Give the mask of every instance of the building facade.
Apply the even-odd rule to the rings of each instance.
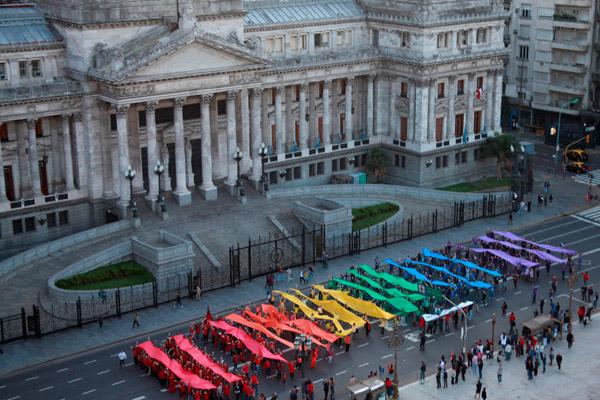
[[[237,179],[236,148],[244,154],[239,167],[246,178],[259,186],[263,170],[270,185],[327,184],[333,174],[352,172],[365,166],[369,149],[382,146],[391,159],[387,177],[391,183],[434,187],[481,175],[490,161],[481,160],[479,146],[486,137],[499,134],[504,61],[508,54],[504,41],[504,25],[508,15],[501,0],[421,0],[395,1],[355,0],[296,1],[184,0],[106,0],[100,5],[96,0],[37,0],[35,5],[13,4],[0,7],[0,161],[4,174],[0,182],[0,226],[3,248],[14,248],[105,222],[106,209],[126,213],[131,194],[125,172],[130,166],[139,173],[131,183],[133,194],[155,205],[159,191],[170,193],[180,206],[191,204],[191,191],[200,191],[205,202],[217,199],[217,185],[224,185],[233,195]],[[159,180],[153,169],[159,160],[166,168]],[[263,159],[258,153],[263,142],[269,154]]]
[[[593,0],[511,0],[510,5],[510,23],[506,39],[512,43],[512,51],[506,72],[506,86],[505,93],[508,104],[506,108],[506,124],[537,129],[539,133],[549,135],[550,129],[558,126],[558,115],[561,111],[561,134],[567,142],[582,135],[584,123],[588,123],[586,113],[600,97],[600,90],[596,92],[592,85],[595,53],[594,39],[597,28],[596,17],[597,2]],[[579,103],[574,105],[567,104],[575,98],[579,99]]]

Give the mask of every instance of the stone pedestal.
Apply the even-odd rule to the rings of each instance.
[[[202,198],[206,201],[212,201],[217,200],[218,196],[218,192],[216,186],[211,186],[213,187],[206,188],[200,187],[200,192],[202,196]]]
[[[236,196],[237,194],[236,186],[235,182],[231,183],[227,182],[224,182],[224,186],[229,194],[232,196]]]
[[[192,203],[192,199],[191,192],[190,192],[186,190],[186,191],[180,193],[176,192],[173,192],[172,194],[176,201],[179,206],[186,206],[191,204]]]
[[[151,197],[154,197],[149,195],[145,197],[145,200],[147,204],[148,204],[153,212],[156,212],[158,208],[157,207],[157,201],[155,197],[153,198]]]

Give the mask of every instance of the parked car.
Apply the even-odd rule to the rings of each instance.
[[[565,152],[564,156],[567,161],[581,161],[583,162],[588,161],[588,155],[586,151],[582,149],[570,149]]]
[[[569,171],[573,172],[577,174],[583,174],[587,173],[592,169],[583,162],[579,161],[569,161],[568,163],[567,161],[565,168]]]

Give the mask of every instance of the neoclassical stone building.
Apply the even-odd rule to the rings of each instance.
[[[133,194],[154,203],[160,190],[170,193],[180,206],[192,203],[191,191],[200,191],[205,202],[216,199],[218,184],[234,191],[238,171],[233,155],[238,146],[242,152],[241,172],[249,181],[260,182],[262,172],[261,143],[267,145],[265,172],[271,186],[328,183],[334,173],[350,173],[365,166],[370,148],[381,145],[390,156],[389,182],[432,187],[483,174],[490,161],[480,160],[478,145],[488,136],[499,134],[504,59],[507,55],[502,34],[507,15],[501,0],[328,0],[258,1],[224,0],[36,0],[34,4],[0,6],[0,163],[4,172],[0,180],[0,230],[4,248],[50,238],[105,222],[106,209],[125,211],[131,196],[124,173],[130,165],[138,172],[133,182]],[[153,170],[159,160],[166,170],[159,181]]]

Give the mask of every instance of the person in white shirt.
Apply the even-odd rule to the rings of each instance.
[[[125,364],[126,358],[127,360],[127,355],[124,351],[120,351],[118,354],[119,364],[120,367],[123,367]]]

